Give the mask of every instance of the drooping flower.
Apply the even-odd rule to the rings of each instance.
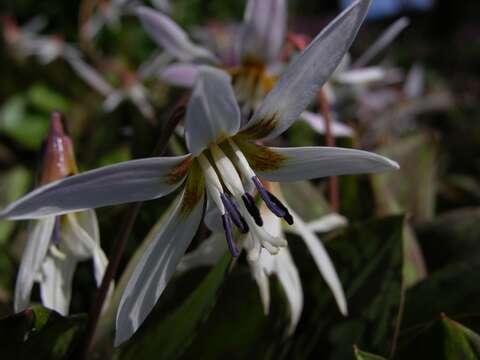
[[[200,67],[195,86],[186,111],[186,143],[190,153],[183,156],[139,159],[104,167],[58,181],[37,189],[9,206],[0,215],[4,218],[35,218],[121,203],[157,199],[177,189],[181,189],[162,228],[147,248],[129,281],[122,298],[117,315],[116,345],[125,341],[137,330],[157,301],[190,243],[201,221],[206,195],[219,210],[228,245],[234,255],[239,254],[234,239],[234,226],[241,233],[249,234],[249,241],[259,254],[262,247],[273,254],[286,245],[285,241],[268,233],[262,226],[263,221],[251,194],[246,189],[255,188],[271,212],[292,224],[293,218],[285,205],[262,185],[261,179],[280,182],[315,178],[334,175],[379,172],[398,168],[397,163],[378,155],[360,150],[327,147],[280,148],[258,145],[255,141],[274,138],[289,128],[337,66],[351,44],[366,14],[370,1],[358,0],[324,29],[287,70],[247,123],[242,126],[240,112],[231,84],[229,74],[211,67]]]
[[[254,248],[249,248],[249,239],[245,239],[239,242],[248,252],[247,259],[253,276],[258,285],[265,314],[268,314],[270,305],[270,296],[269,275],[276,275],[286,296],[289,305],[290,321],[288,330],[291,335],[299,322],[303,307],[303,291],[299,274],[288,247],[280,248],[277,254],[273,255],[264,249],[258,254]],[[332,262],[328,256],[320,239],[316,236],[315,232],[327,232],[346,225],[346,219],[339,215],[334,213],[326,215],[309,224],[305,223],[296,213],[292,211],[294,222],[293,226],[282,226],[282,221],[268,210],[265,204],[261,204],[259,209],[263,221],[263,225],[269,234],[281,238],[285,238],[284,231],[295,233],[303,240],[323,277],[333,293],[342,314],[347,315],[347,306],[345,296],[339,279]],[[205,219],[206,224],[212,231],[212,235],[204,241],[193,251],[184,256],[178,266],[177,271],[185,271],[200,266],[208,266],[216,264],[225,253],[226,249],[223,232],[216,220],[215,208],[209,210]],[[283,198],[278,184],[269,182],[268,187],[277,198],[281,199],[282,203],[290,209]]]
[[[57,216],[50,215],[30,224],[26,246],[23,253],[15,289],[14,307],[16,312],[24,310],[29,305],[32,289],[35,282],[40,283],[40,292],[42,303],[46,306],[64,315],[68,314],[70,302],[73,276],[78,262],[93,259],[93,268],[97,285],[101,282],[108,261],[99,244],[99,234],[97,218],[93,210],[86,211]],[[75,161],[72,142],[64,132],[59,113],[53,113],[50,131],[45,143],[40,181],[40,185],[44,185],[74,174],[78,172]]]

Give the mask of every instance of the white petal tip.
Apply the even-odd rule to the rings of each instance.
[[[392,160],[389,160],[389,164],[393,169],[398,170],[400,169],[400,165],[396,162]]]

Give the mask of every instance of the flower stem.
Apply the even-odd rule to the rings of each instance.
[[[98,322],[110,285],[116,274],[122,257],[124,252],[126,243],[143,203],[138,202],[130,205],[129,209],[125,215],[121,228],[115,241],[111,256],[101,284],[99,288],[94,302],[89,313],[83,340],[81,344],[79,359],[86,360],[90,352],[96,329]],[[180,120],[184,117],[185,111],[185,106],[179,104],[176,108],[165,125],[160,138],[157,144],[153,155],[158,156],[163,154],[167,148],[169,140]]]
[[[324,118],[325,122],[325,131],[326,145],[330,147],[335,147],[335,138],[332,132],[332,122],[331,109],[326,96],[325,91],[321,89],[318,96],[318,100],[320,111]],[[328,186],[329,200],[333,211],[338,212],[339,208],[339,196],[338,177],[334,176],[328,178]]]

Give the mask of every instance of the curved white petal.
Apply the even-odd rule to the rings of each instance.
[[[19,273],[18,273],[15,287],[14,306],[15,312],[21,311],[28,307],[32,288],[36,277],[38,276],[42,264],[45,258],[50,244],[55,222],[55,217],[51,216],[30,225],[29,234],[20,265]]]
[[[196,249],[183,256],[177,267],[177,271],[185,271],[202,266],[211,266],[217,263],[228,250],[224,232],[218,232],[213,234],[202,242]]]
[[[410,22],[407,17],[402,17],[389,26],[371,46],[354,62],[353,67],[357,68],[365,66],[368,63],[379,53],[384,49],[408,26]]]
[[[198,65],[190,64],[173,64],[166,67],[161,73],[160,78],[170,84],[183,87],[189,88],[193,87],[196,78],[198,74]]]
[[[271,181],[297,181],[330,176],[354,174],[373,173],[391,170],[400,168],[397,163],[389,159],[371,152],[345,148],[325,147],[275,148],[271,147],[267,149],[278,158],[277,162],[272,164],[272,168],[267,168],[269,164],[262,164],[262,168],[257,169],[255,160],[250,162],[252,167],[261,178]]]
[[[308,223],[308,227],[310,231],[315,232],[327,232],[338,229],[344,227],[348,224],[348,220],[343,216],[336,213],[332,213],[323,216],[318,219]]]
[[[287,12],[285,0],[249,0],[246,7],[240,45],[243,58],[258,58],[266,64],[273,62],[278,56],[283,44],[286,32]]]
[[[325,120],[321,114],[314,113],[307,111],[303,111],[300,117],[301,119],[310,125],[313,130],[322,135],[326,133]],[[331,124],[331,132],[333,136],[338,137],[351,137],[354,132],[352,128],[334,119]]]
[[[282,248],[277,255],[273,255],[274,261],[274,266],[273,273],[276,273],[285,294],[287,298],[290,310],[290,317],[289,334],[293,333],[300,319],[303,308],[303,291],[299,274],[296,266],[294,263],[288,248]]]
[[[42,279],[40,283],[40,293],[43,305],[50,309],[54,310],[64,316],[68,315],[71,298],[73,276],[77,265],[77,260],[68,256],[62,259],[52,256],[47,256],[42,266]]]
[[[71,213],[64,215],[65,220],[62,231],[62,247],[68,255],[68,257],[79,261],[92,259],[94,275],[97,286],[101,285],[106,268],[108,264],[108,260],[100,245],[99,240],[98,222],[94,210],[87,210],[81,212]],[[112,294],[114,285],[111,284],[104,307],[107,305]]]
[[[189,161],[190,155],[175,157],[162,157],[134,160],[103,167],[66,178],[41,187],[31,192],[10,205],[0,213],[0,218],[21,219],[38,218],[50,215],[56,215],[78,210],[131,202],[148,200],[157,198],[169,193],[177,188],[185,178],[186,171],[185,164]]]
[[[333,294],[341,313],[345,315],[347,314],[347,305],[345,295],[341,283],[335,270],[334,266],[325,249],[322,242],[316,236],[307,226],[299,216],[292,212],[292,214],[295,220],[294,225],[308,248],[319,270]]]
[[[227,137],[234,134],[238,131],[240,124],[240,113],[231,84],[231,80],[229,75],[223,71],[210,67],[200,65],[193,92],[186,111],[186,139],[187,145],[192,154],[197,155],[210,144],[218,142]]]
[[[187,35],[173,20],[159,12],[145,6],[141,6],[136,9],[136,13],[139,18],[140,19],[145,30],[159,46],[164,47],[166,51],[177,57],[180,61],[190,61],[196,59],[201,59],[216,62],[215,56],[208,50],[191,42]]]
[[[251,249],[254,253],[247,257],[250,267],[251,272],[253,277],[256,282],[259,289],[260,296],[265,314],[269,314],[270,300],[270,289],[268,273],[269,273],[273,266],[273,256],[277,256],[269,253],[264,249],[260,249],[260,255],[257,255],[257,249]]]
[[[115,346],[129,339],[142,323],[150,312],[165,288],[176,268],[178,263],[188,247],[200,223],[203,209],[203,196],[188,213],[185,213],[184,202],[184,192],[178,196],[168,219],[155,238],[149,245],[132,275],[122,296],[116,319],[116,327]]]
[[[215,233],[216,232],[223,233],[224,230],[221,217],[222,215],[218,207],[207,192],[207,203],[205,212],[203,220],[208,229]]]
[[[357,0],[328,25],[297,58],[287,69],[276,85],[266,97],[246,127],[245,132],[249,133],[251,137],[262,139],[273,139],[290,127],[293,122],[297,120],[300,114],[307,106],[321,87],[325,83],[341,61],[351,45],[367,13],[371,0]]]
[[[84,60],[77,56],[65,56],[66,59],[71,66],[78,75],[89,85],[95,90],[104,96],[108,96],[109,94],[113,93],[114,90],[111,85],[106,82],[104,78],[93,68],[84,61]]]
[[[106,113],[111,112],[117,108],[121,102],[125,100],[125,94],[123,90],[117,90],[113,92],[108,94],[102,105],[102,107],[103,111],[108,112]]]

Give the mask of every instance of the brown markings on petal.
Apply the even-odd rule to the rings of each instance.
[[[265,146],[259,145],[247,140],[243,139],[241,135],[238,136],[233,139],[237,145],[243,153],[247,159],[249,164],[254,171],[267,171],[276,170],[280,168],[288,158],[281,154],[280,154]]]
[[[277,126],[278,121],[276,112],[271,115],[263,118],[259,120],[253,125],[246,128],[240,132],[241,135],[251,140],[261,139],[269,135]]]
[[[203,174],[199,165],[197,161],[194,160],[191,164],[189,173],[185,183],[184,191],[184,195],[180,212],[180,216],[188,216],[202,199],[205,191],[205,186]]]
[[[190,156],[184,160],[170,171],[170,173],[166,176],[168,180],[166,181],[170,184],[175,184],[182,180],[186,175],[192,162],[192,157]]]

